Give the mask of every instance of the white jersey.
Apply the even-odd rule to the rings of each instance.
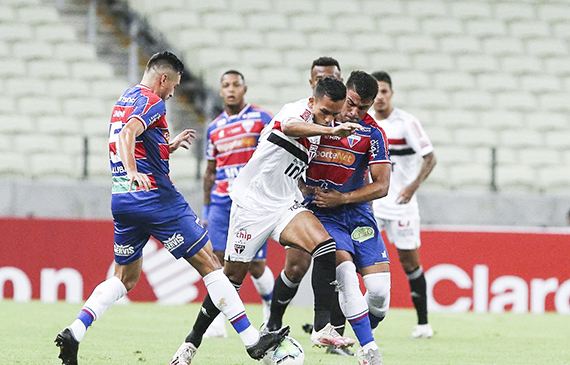
[[[378,125],[383,128],[388,139],[390,158],[392,162],[392,170],[389,189],[386,197],[372,201],[375,217],[386,219],[397,220],[419,215],[417,199],[415,193],[408,204],[397,204],[396,200],[401,190],[415,180],[418,174],[418,159],[433,151],[433,146],[418,119],[411,114],[394,107],[389,117],[383,120],[375,120]],[[373,108],[369,113],[375,117]]]
[[[263,132],[257,148],[250,159],[240,172],[234,182],[230,197],[238,205],[247,208],[256,210],[274,211],[279,208],[291,206],[296,199],[299,203],[304,199],[298,187],[298,181],[316,153],[321,136],[296,138],[287,136],[282,132],[282,125],[293,122],[302,122],[313,123],[313,115],[308,105],[308,97],[295,102],[286,104],[272,120]]]

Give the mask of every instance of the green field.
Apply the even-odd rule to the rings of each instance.
[[[570,317],[551,313],[546,315],[486,314],[432,314],[430,318],[437,335],[431,340],[412,340],[408,338],[415,320],[415,313],[410,310],[391,309],[386,320],[380,325],[375,334],[386,364],[570,364]],[[147,303],[115,306],[89,330],[80,348],[79,364],[83,365],[114,364],[167,364],[189,330],[199,308],[197,304],[182,306],[163,306]],[[0,364],[60,364],[57,358],[58,350],[53,343],[56,334],[74,319],[81,305],[63,303],[47,304],[36,302],[22,304],[9,301],[0,301]],[[205,339],[192,364],[256,364],[247,355],[237,335],[231,331],[228,339]],[[301,325],[311,319],[310,308],[290,307],[285,319],[292,328],[291,335],[301,343],[306,353],[305,364],[357,364],[355,358],[346,358],[324,354],[322,350],[311,348],[309,344],[309,336],[301,330]],[[250,320],[256,325],[260,325],[261,309],[260,305],[247,305]]]

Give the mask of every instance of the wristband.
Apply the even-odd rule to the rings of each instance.
[[[203,205],[202,212],[202,218],[203,220],[207,220],[208,218],[210,205]]]

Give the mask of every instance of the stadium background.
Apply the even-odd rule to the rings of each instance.
[[[204,168],[203,133],[207,122],[219,112],[218,81],[222,72],[233,67],[244,73],[248,87],[247,100],[276,113],[282,104],[308,95],[309,64],[317,57],[327,55],[339,59],[345,79],[354,69],[388,71],[393,76],[395,105],[418,116],[434,144],[438,165],[418,193],[424,226],[422,255],[427,273],[440,280],[432,291],[443,296],[431,304],[437,310],[517,311],[540,312],[545,309],[569,314],[570,278],[568,274],[570,247],[567,213],[570,208],[570,3],[566,1],[513,1],[233,0],[114,1],[108,0],[3,0],[0,4],[0,129],[0,228],[0,298],[30,299],[82,301],[96,283],[103,279],[112,260],[107,142],[108,118],[115,100],[126,87],[139,81],[144,61],[155,51],[169,49],[181,56],[188,70],[174,100],[168,102],[168,119],[172,133],[191,126],[201,132],[193,150],[174,153],[171,162],[173,181],[197,210],[201,207],[201,174]],[[158,264],[145,270],[145,281],[132,293],[132,300],[156,300],[173,288]],[[406,283],[398,263],[394,262],[394,306],[410,306],[406,291],[395,290]],[[188,274],[188,301],[204,292],[196,277]],[[274,246],[274,272],[279,270],[280,251]],[[154,274],[162,290],[151,284]]]

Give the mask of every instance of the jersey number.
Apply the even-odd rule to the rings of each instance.
[[[307,165],[302,164],[295,160],[288,166],[284,173],[288,176],[294,179],[299,179],[304,171],[306,170],[307,166]]]

